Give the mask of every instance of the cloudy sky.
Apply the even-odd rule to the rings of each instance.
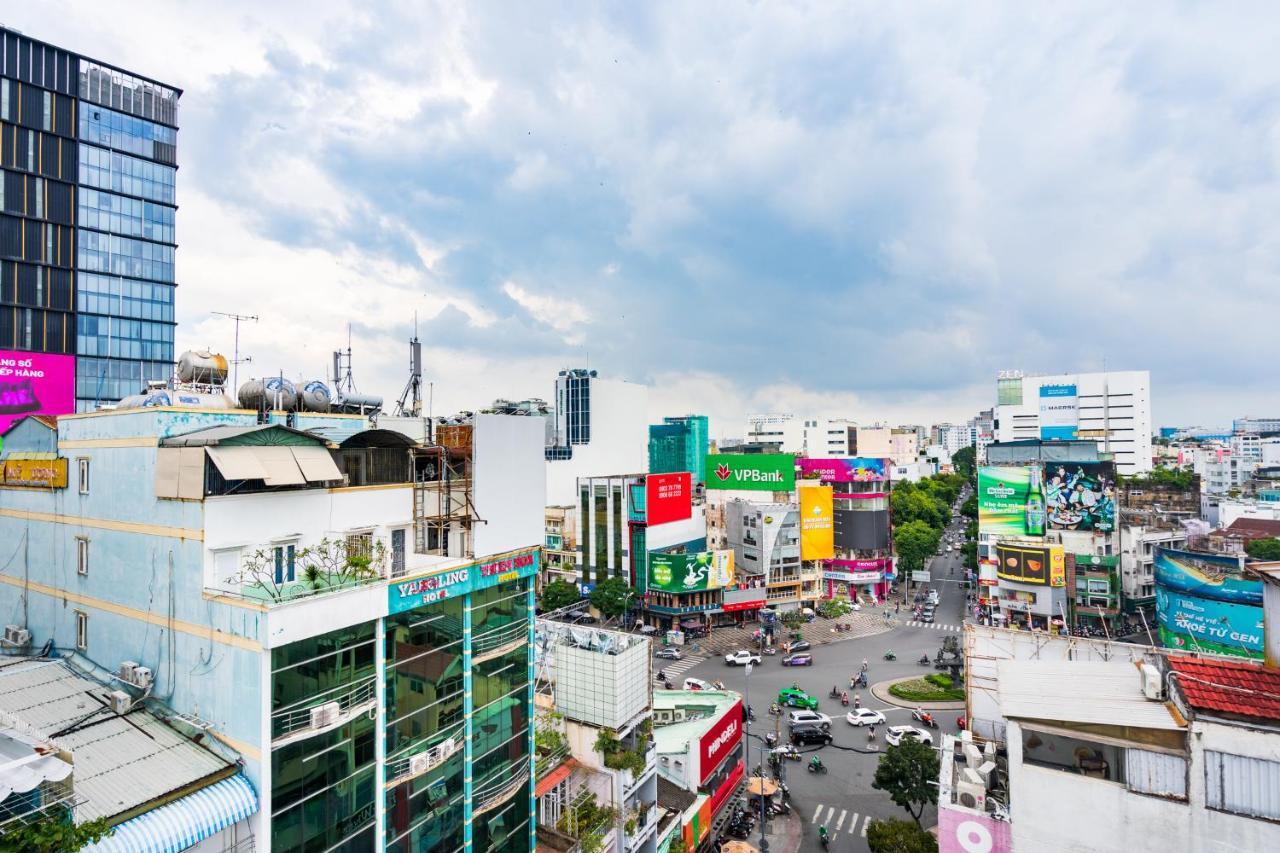
[[[359,389],[397,397],[416,314],[438,414],[504,397],[550,396],[556,369],[584,364],[652,387],[650,417],[693,410],[712,414],[715,434],[738,434],[746,410],[906,421],[961,420],[993,402],[995,370],[1151,369],[1156,423],[1221,424],[1240,414],[1276,414],[1280,235],[1280,82],[1275,59],[1280,13],[1273,5],[1159,4],[1026,4],[672,3],[140,3],[28,3],[4,11],[6,25],[180,86],[178,345],[231,349],[232,325],[210,311],[259,314],[240,337],[254,372],[318,375],[351,329]]]

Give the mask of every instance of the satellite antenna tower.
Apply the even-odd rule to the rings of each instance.
[[[344,393],[354,393],[355,389],[352,368],[351,328],[349,323],[348,330],[348,344],[345,350],[340,349],[333,352],[333,379],[335,396],[340,397]]]
[[[409,377],[397,404],[395,415],[401,417],[420,417],[422,408],[421,393],[422,367],[422,350],[420,341],[417,334],[417,322],[415,314],[415,333],[410,342],[410,366]]]
[[[252,363],[251,355],[241,359],[239,355],[239,330],[241,322],[251,321],[256,323],[260,318],[256,315],[242,315],[233,313],[214,311],[212,314],[229,318],[235,322],[234,351],[232,362],[233,368],[233,389],[238,392],[239,387],[238,378],[238,367],[240,363]]]

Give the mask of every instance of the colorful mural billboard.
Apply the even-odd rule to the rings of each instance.
[[[1046,584],[1056,587],[1065,586],[1065,554],[1061,546],[1027,546],[1001,543],[996,546],[996,569],[999,577],[1023,583],[1036,584]]]
[[[727,490],[790,491],[795,489],[795,456],[790,454],[709,454],[706,459],[705,484],[706,489]]]
[[[797,459],[800,475],[804,479],[818,479],[825,483],[880,482],[888,480],[888,460],[882,458],[857,457],[853,458],[818,459],[804,458]]]
[[[695,592],[721,588],[732,584],[734,575],[734,553],[730,549],[682,554],[650,553],[648,557],[648,590],[676,593]]]
[[[691,474],[687,472],[648,474],[645,480],[646,524],[656,525],[679,520],[689,519],[692,514],[692,505]]]
[[[1077,463],[1073,462],[1045,463],[1042,480],[1048,528],[1062,530],[1083,530],[1109,533],[1115,529],[1116,511],[1116,484],[1114,462]]]
[[[1158,548],[1154,559],[1157,617],[1162,645],[1173,648],[1206,651],[1255,658],[1263,658],[1263,626],[1264,618],[1262,581],[1248,578],[1242,573],[1238,559],[1231,556]]]
[[[4,433],[17,419],[29,415],[58,415],[74,413],[75,408],[75,356],[0,350],[0,434]]]
[[[828,485],[807,485],[799,488],[800,555],[801,560],[824,560],[834,558],[833,488]]]

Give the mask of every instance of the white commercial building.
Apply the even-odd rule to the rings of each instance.
[[[577,501],[577,479],[634,471],[646,471],[648,467],[648,387],[620,380],[599,378],[594,371],[576,369],[561,371],[557,379],[551,444],[546,447],[546,506],[573,504]]]
[[[1124,599],[1148,610],[1154,603],[1155,592],[1154,563],[1155,549],[1159,547],[1178,549],[1187,547],[1187,532],[1181,525],[1161,528],[1124,524],[1119,531],[1122,583]]]
[[[768,444],[777,445],[779,452],[805,455],[814,458],[842,458],[850,455],[850,431],[857,428],[851,420],[839,418],[799,418],[792,414],[781,413],[749,414],[746,419],[745,443],[750,444]]]
[[[1002,371],[997,378],[997,404],[995,412],[996,441],[1007,442],[1031,439],[1095,439],[1100,452],[1113,454],[1118,472],[1127,475],[1146,472],[1152,468],[1150,371],[1110,371],[1102,373],[1043,375],[1025,375],[1020,371]]]

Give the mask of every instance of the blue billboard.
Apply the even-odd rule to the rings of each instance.
[[[1039,393],[1040,436],[1042,440],[1070,440],[1076,438],[1078,425],[1078,392],[1076,384],[1053,384],[1040,386]]]
[[[1262,582],[1248,578],[1241,572],[1238,557],[1158,548],[1154,558],[1157,616],[1162,646],[1192,651],[1203,651],[1258,658],[1263,657],[1263,625],[1264,619]]]
[[[1157,547],[1154,559],[1154,572],[1156,584],[1172,590],[1215,600],[1261,606],[1263,602],[1262,581],[1245,577],[1241,570],[1239,558],[1233,556],[1202,553]]]

